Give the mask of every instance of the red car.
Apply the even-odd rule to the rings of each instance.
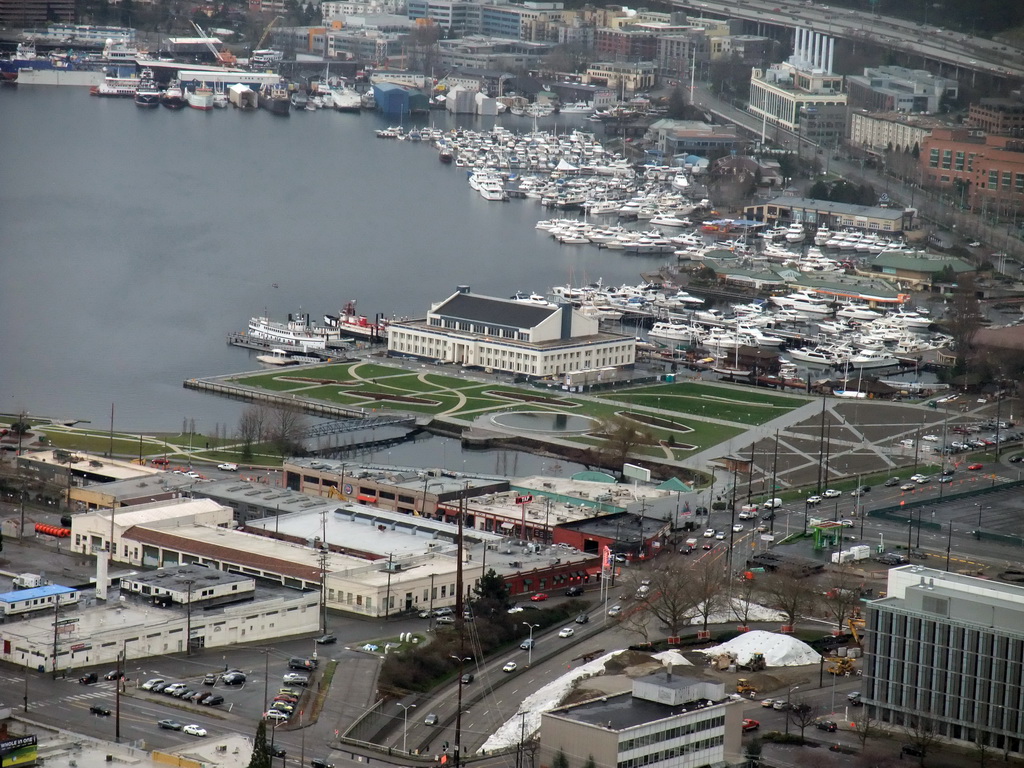
[[[170,460],[162,457],[158,457],[150,460],[150,463],[155,466],[167,467],[170,463]]]
[[[538,602],[545,601],[548,599],[548,595],[545,593],[538,593],[530,597],[531,601]]]
[[[742,722],[742,732],[748,732],[753,731],[759,729],[760,722],[752,719],[744,719]]]
[[[983,464],[979,463],[975,463],[968,466],[967,469],[973,471],[982,470],[983,468]]]

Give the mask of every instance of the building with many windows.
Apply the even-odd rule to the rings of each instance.
[[[407,0],[406,13],[411,20],[427,19],[441,27],[449,37],[461,37],[467,34],[479,32],[482,4],[465,0]]]
[[[608,86],[621,92],[631,94],[648,91],[654,86],[656,77],[656,64],[652,61],[641,62],[594,62],[588,68],[586,74],[586,83]]]
[[[867,603],[867,653],[864,666],[864,700],[875,718],[893,726],[927,728],[942,737],[1002,751],[1007,757],[1024,751],[1024,587],[920,566],[906,566],[889,570],[886,597]]]
[[[431,308],[425,319],[392,323],[388,328],[388,354],[421,358],[535,377],[559,376],[566,373],[599,369],[633,367],[636,357],[636,340],[631,336],[602,332],[596,319],[587,317],[569,305],[540,305],[472,294],[467,286],[462,286],[455,294]]]
[[[896,66],[881,66],[872,68],[865,68],[863,75],[847,76],[847,83],[850,105],[872,111],[931,113],[938,111],[943,98],[957,99],[959,86],[957,80],[938,76],[924,70],[917,70]]]
[[[880,154],[886,151],[904,152],[913,151],[916,146],[918,153],[925,140],[935,128],[949,127],[947,123],[938,117],[891,112],[873,113],[864,110],[851,110],[849,115],[850,129],[849,144],[875,154]]]
[[[595,698],[555,709],[542,715],[539,765],[543,768],[558,765],[562,754],[571,765],[591,764],[596,768],[690,768],[737,763],[741,756],[741,704],[726,697],[724,683],[674,675],[671,669],[634,680],[631,691]]]
[[[919,158],[922,180],[925,185],[951,191],[960,205],[1001,213],[1024,210],[1024,139],[1004,136],[985,136],[982,131],[945,129],[935,129],[924,142]]]
[[[864,206],[791,196],[782,196],[744,207],[744,218],[776,225],[799,223],[809,226],[826,226],[834,230],[853,229],[889,234],[893,234],[914,228],[913,210]]]
[[[788,60],[765,69],[755,68],[752,71],[748,112],[763,119],[766,125],[776,126],[797,133],[802,111],[814,109],[845,108],[847,97],[843,90],[843,77],[832,72],[835,39],[799,27],[796,31],[795,53]]]
[[[970,105],[967,122],[968,127],[982,130],[989,134],[1004,135],[1018,137],[1024,136],[1024,100],[1017,98],[983,98],[978,102]]]
[[[651,123],[644,137],[646,142],[656,148],[665,157],[694,154],[703,157],[714,158],[745,150],[750,142],[746,139],[739,136],[735,125],[709,125],[700,121],[675,120],[664,118]]]

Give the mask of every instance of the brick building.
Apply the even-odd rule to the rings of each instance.
[[[935,129],[924,142],[919,160],[923,180],[926,185],[952,191],[961,205],[1001,212],[1024,210],[1024,139],[1004,136],[984,136],[981,131],[944,129]]]
[[[656,59],[658,48],[658,38],[656,34],[648,31],[621,29],[596,29],[595,34],[595,58],[600,61],[625,62],[652,61]]]
[[[978,103],[970,105],[967,123],[969,127],[982,130],[989,134],[1005,135],[1016,137],[1024,137],[1024,103],[1021,99],[1003,98],[984,98]]]

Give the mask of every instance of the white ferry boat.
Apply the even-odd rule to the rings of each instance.
[[[316,335],[310,327],[307,315],[300,313],[295,315],[289,315],[288,322],[283,324],[271,320],[265,316],[254,317],[250,319],[248,330],[249,336],[277,345],[308,350],[313,349],[326,349],[326,337],[322,335]]]

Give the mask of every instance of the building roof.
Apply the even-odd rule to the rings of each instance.
[[[72,588],[58,585],[47,585],[8,592],[0,594],[0,602],[7,603],[11,603],[51,596],[69,594],[78,591]]]
[[[112,513],[109,509],[99,509],[89,513],[103,519],[109,520],[112,514],[116,524],[126,529],[133,526],[144,525],[156,525],[208,513],[215,513],[225,508],[212,499],[202,499],[178,498],[139,505],[119,508]]]
[[[991,327],[977,330],[971,340],[973,345],[999,349],[1020,351],[1024,350],[1024,326],[1008,326],[999,328]]]
[[[689,702],[681,705],[673,706],[636,697],[629,691],[620,694],[605,696],[554,710],[551,715],[616,731],[620,731],[699,710],[711,710],[716,704],[707,705],[704,700]],[[689,679],[681,685],[694,685],[696,681]]]
[[[112,481],[136,477],[163,475],[163,470],[85,453],[70,451],[63,451],[71,458],[71,462],[58,460],[57,456],[58,450],[47,450],[23,454],[18,462],[35,462],[61,467],[65,472],[70,465],[71,473],[88,475],[97,478],[108,478]]]
[[[533,328],[558,311],[558,307],[547,307],[509,300],[458,292],[434,308],[431,313],[463,320],[492,323],[517,328]]]
[[[883,252],[872,259],[869,263],[873,266],[910,271],[937,273],[943,271],[948,265],[956,274],[975,271],[974,267],[961,259],[933,254],[922,255],[899,253],[887,253]]]
[[[196,480],[188,476],[161,471],[156,474],[113,481],[99,485],[95,484],[79,486],[90,491],[100,493],[116,501],[143,497],[149,494],[161,494],[176,491],[184,491],[196,484]]]
[[[864,206],[799,197],[781,196],[756,205],[776,206],[783,208],[807,210],[821,213],[887,220],[898,222],[902,221],[903,215],[902,209]]]
[[[638,544],[651,538],[668,526],[667,521],[632,513],[624,512],[622,513],[564,523],[559,527],[588,535],[597,536],[628,544]]]
[[[211,586],[215,584],[249,583],[253,581],[252,577],[195,564],[187,564],[162,568],[152,571],[136,573],[122,578],[129,581],[174,591],[187,593],[190,589],[197,593],[205,586]]]

